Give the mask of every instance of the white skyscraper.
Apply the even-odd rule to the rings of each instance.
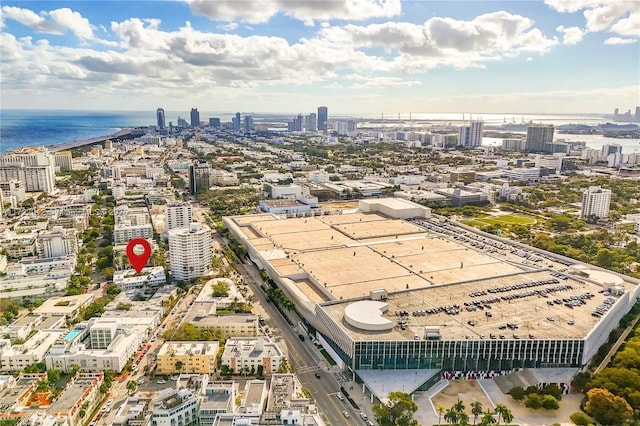
[[[169,246],[169,261],[171,273],[175,280],[188,280],[200,277],[211,272],[212,260],[212,240],[211,231],[208,226],[197,223],[191,223],[188,228],[179,228],[173,229],[168,232]]]
[[[458,145],[461,145],[465,147],[475,147],[480,146],[482,141],[483,127],[484,123],[481,121],[472,121],[468,126],[464,126],[460,128],[459,133],[459,140]]]
[[[584,191],[582,199],[581,219],[585,219],[591,216],[594,216],[600,218],[607,218],[609,212],[611,197],[611,190],[603,189],[598,186],[593,186]]]
[[[190,204],[172,203],[166,205],[165,210],[166,231],[172,230],[172,229],[189,227],[192,220],[192,207]]]

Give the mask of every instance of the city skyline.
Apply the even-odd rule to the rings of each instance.
[[[6,1],[0,10],[3,109],[22,108],[109,110],[154,110],[161,104],[168,110],[190,110],[195,104],[202,110],[314,112],[318,105],[327,105],[333,113],[427,112],[520,113],[610,113],[614,108],[629,109],[640,103],[639,67],[640,3],[592,0],[521,2],[455,2],[378,0],[314,2],[273,1],[267,3],[195,0],[170,2],[131,2],[125,10],[108,2],[51,2]]]

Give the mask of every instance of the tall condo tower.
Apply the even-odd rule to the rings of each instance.
[[[327,131],[328,109],[326,106],[320,106],[319,108],[318,106],[317,119],[317,129],[320,131],[326,132]]]
[[[165,214],[166,230],[169,231],[173,229],[189,227],[192,221],[192,206],[189,204],[175,203],[171,203],[166,205],[165,210]]]
[[[191,123],[191,127],[196,128],[200,127],[200,115],[197,109],[198,108],[192,108],[190,114]]]
[[[611,198],[611,190],[602,188],[598,186],[592,186],[583,192],[582,200],[581,219],[585,219],[590,216],[594,216],[598,218],[608,218]]]
[[[482,141],[483,127],[484,123],[481,121],[472,121],[469,125],[461,127],[459,131],[459,140],[458,144],[467,147],[475,147],[480,146]]]
[[[166,120],[165,116],[165,112],[163,108],[158,108],[156,112],[157,118],[157,125],[158,129],[164,129],[165,127]]]
[[[547,125],[539,124],[541,125],[527,126],[527,135],[525,145],[525,149],[531,152],[545,152],[545,143],[553,141],[554,131],[554,125]]]
[[[212,263],[212,240],[210,228],[205,225],[197,223],[192,223],[186,228],[176,228],[168,231],[169,249],[169,265],[173,279],[178,280],[187,280],[197,278],[211,272]]]

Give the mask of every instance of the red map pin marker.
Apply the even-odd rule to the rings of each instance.
[[[152,253],[152,249],[151,246],[147,240],[142,238],[135,238],[130,240],[126,248],[126,253],[129,260],[131,264],[138,274],[140,273],[145,266],[150,257]],[[134,252],[134,246],[140,245],[143,247],[144,251],[139,255]]]

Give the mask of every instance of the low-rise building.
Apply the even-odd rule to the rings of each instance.
[[[139,290],[144,290],[148,288],[154,288],[166,283],[166,276],[164,268],[160,266],[153,267],[144,267],[139,274],[132,269],[123,270],[114,272],[113,277],[113,283],[124,291]]]
[[[51,298],[44,301],[42,305],[36,308],[32,313],[47,316],[63,316],[70,319],[77,317],[81,309],[93,302],[95,296],[91,293],[76,295]]]
[[[217,341],[197,342],[186,342],[176,341],[174,342],[165,342],[160,349],[157,355],[157,374],[170,374],[186,372],[189,373],[210,374],[216,370],[216,359],[220,345]]]
[[[23,343],[12,345],[9,339],[0,339],[0,370],[17,372],[22,370],[27,367],[43,361],[48,350],[54,343],[57,339],[65,334],[65,330],[41,330]]]
[[[285,357],[277,344],[273,342],[267,341],[264,337],[260,336],[255,338],[246,338],[234,337],[230,338],[226,341],[220,364],[227,367],[234,372],[258,372],[261,366],[263,374],[270,375],[275,372],[280,368]]]
[[[47,413],[60,419],[66,420],[68,426],[74,426],[83,424],[86,416],[90,414],[102,399],[102,395],[99,390],[101,384],[103,383],[104,377],[103,373],[87,373],[79,374],[72,379],[65,387],[62,392],[54,402],[48,408]]]
[[[201,398],[199,414],[199,422],[200,426],[213,426],[217,418],[224,414],[235,413],[236,397],[236,390],[237,384],[233,381],[208,381],[204,387],[203,392],[204,395]]]
[[[198,421],[199,403],[199,397],[189,389],[164,389],[153,402],[151,421],[153,426],[188,426],[197,425]]]

